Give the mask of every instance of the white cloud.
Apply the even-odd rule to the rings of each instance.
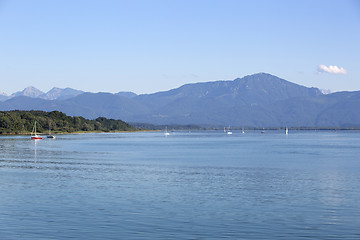
[[[323,73],[327,72],[325,73],[336,74],[347,74],[347,70],[342,67],[335,66],[329,65],[331,66],[322,65],[322,64],[318,66],[318,73]]]

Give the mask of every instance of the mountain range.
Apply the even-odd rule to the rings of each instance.
[[[32,86],[31,86],[26,88],[22,91],[19,91],[8,96],[4,93],[0,92],[0,101],[4,101],[15,97],[21,96],[25,96],[35,98],[39,98],[47,100],[56,100],[54,99],[62,100],[74,97],[85,92],[78,90],[76,90],[71,88],[67,88],[63,89],[54,87],[49,92],[45,93],[39,90]]]
[[[151,94],[144,94],[138,95],[132,92],[106,93],[91,93],[68,88],[64,89],[54,88],[48,92],[44,93],[32,87],[27,88],[10,96],[0,95],[0,110],[40,110],[49,111],[58,110],[72,116],[81,116],[92,119],[102,116],[108,118],[119,119],[132,123],[145,123],[162,125],[167,124],[190,124],[220,126],[249,127],[354,127],[360,127],[360,91],[323,94],[318,88],[309,88],[296,84],[266,73],[259,73],[228,81],[221,81],[187,84],[175,89]]]

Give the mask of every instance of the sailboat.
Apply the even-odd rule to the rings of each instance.
[[[245,132],[243,127],[242,130],[242,134],[246,133]]]
[[[288,134],[288,128],[286,126],[285,133],[287,136]]]
[[[232,133],[232,131],[230,131],[230,127],[229,125],[227,132],[228,135],[231,135]]]
[[[167,128],[166,126],[164,134],[165,136],[169,136],[170,134],[167,129]]]
[[[41,140],[42,138],[42,137],[36,134],[36,122],[35,120],[33,130],[31,134],[31,139],[34,140]]]
[[[49,125],[49,134],[48,132],[47,138],[54,139],[55,139],[55,136],[53,135],[51,135],[50,130],[50,122]]]

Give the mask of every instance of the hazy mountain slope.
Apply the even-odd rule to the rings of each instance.
[[[25,88],[24,90],[20,91],[17,92],[12,94],[10,97],[25,96],[29,97],[36,98],[44,94],[45,93],[32,86]]]
[[[44,100],[39,98],[35,98],[24,96],[18,96],[10,99],[0,104],[1,108],[1,110],[5,111],[12,110],[38,110],[51,111],[55,110],[58,106],[51,101]]]
[[[63,100],[71,98],[79,95],[85,92],[78,90],[70,88],[66,88],[62,89],[63,88],[57,88],[55,87],[51,89],[51,90],[44,94],[40,96],[41,98],[49,100],[55,100],[55,99],[59,100]]]
[[[0,102],[3,101],[7,100],[9,97],[8,95],[2,92],[0,92]]]
[[[75,116],[82,116],[78,113],[87,112],[91,112],[90,108],[83,107],[71,102],[63,102],[55,100],[46,100],[38,98],[34,98],[23,96],[18,96],[20,97],[15,97],[8,100],[0,103],[0,110],[4,111],[15,110],[33,110],[52,111],[57,110],[62,112],[66,112],[68,115]]]
[[[355,92],[342,92],[326,95],[327,103],[328,101],[327,107],[318,114],[314,126],[337,126],[341,127],[350,126],[359,126],[360,120],[360,90]]]
[[[119,92],[115,94],[121,96],[128,98],[132,98],[138,95],[132,92]]]
[[[88,118],[95,118],[99,116],[103,116],[108,118],[119,119],[127,121],[135,114],[140,113],[148,114],[150,113],[148,108],[131,99],[117,95],[109,93],[85,93],[73,98],[69,99],[62,102],[69,104],[75,104],[82,107],[87,109],[91,109],[91,111],[81,112],[81,116]]]

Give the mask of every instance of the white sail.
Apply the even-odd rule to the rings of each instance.
[[[166,126],[164,134],[165,136],[169,136],[170,134],[167,129],[167,128]]]
[[[229,125],[227,132],[228,135],[231,135],[232,133],[232,131],[230,131],[230,127]]]

